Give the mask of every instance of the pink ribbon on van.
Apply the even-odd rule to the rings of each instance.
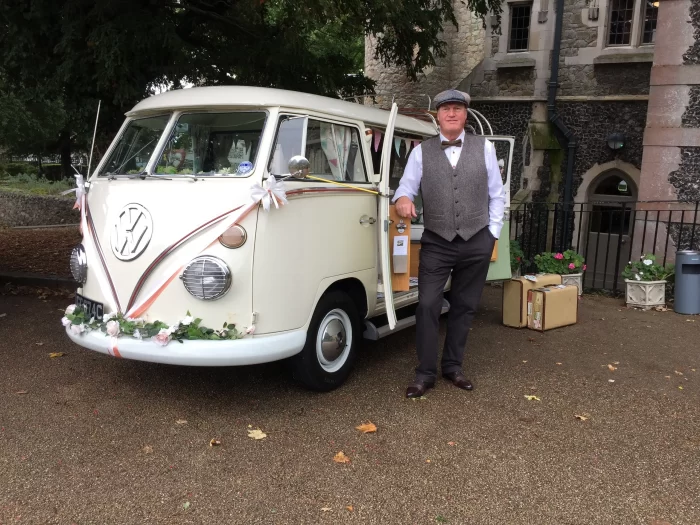
[[[146,293],[142,299],[136,302],[125,314],[125,318],[136,318],[141,317],[169,285],[184,269],[190,260],[215,245],[220,235],[243,219],[251,211],[262,203],[263,208],[268,212],[272,203],[276,208],[287,203],[283,182],[278,182],[273,176],[269,176],[262,185],[256,183],[251,187],[249,203],[234,208],[231,212],[213,223],[213,228],[197,246],[195,250],[188,250],[179,257],[177,261],[170,266],[163,273],[164,277]],[[199,231],[198,227],[194,232]]]

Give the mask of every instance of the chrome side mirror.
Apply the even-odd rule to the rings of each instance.
[[[288,164],[289,172],[292,177],[299,178],[305,178],[305,176],[309,174],[310,168],[310,163],[304,156],[300,155],[296,155],[290,159]]]

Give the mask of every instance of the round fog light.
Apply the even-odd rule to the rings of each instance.
[[[70,258],[70,270],[75,281],[81,284],[85,284],[87,277],[87,266],[86,253],[82,244],[79,244],[72,250]]]
[[[217,299],[224,295],[230,287],[232,282],[232,278],[231,273],[225,262],[216,257],[206,255],[195,258],[191,261],[180,276],[187,291],[196,298],[204,300],[212,300]]]

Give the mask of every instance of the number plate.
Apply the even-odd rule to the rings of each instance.
[[[76,293],[76,305],[82,308],[86,312],[86,316],[88,319],[92,317],[96,319],[101,321],[104,314],[103,308],[103,304],[87,298],[81,295]]]

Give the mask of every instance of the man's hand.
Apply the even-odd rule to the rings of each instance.
[[[395,205],[395,209],[398,215],[403,218],[416,218],[417,216],[415,206],[413,202],[408,197],[404,196],[397,200]]]

